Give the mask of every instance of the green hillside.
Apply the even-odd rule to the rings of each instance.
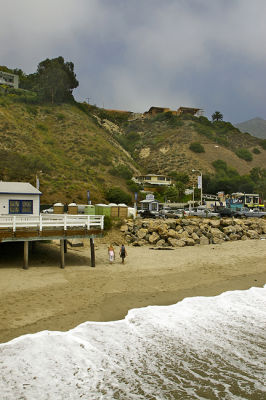
[[[96,119],[90,113],[81,111],[76,104],[51,105],[38,105],[16,102],[9,96],[1,95],[0,100],[0,179],[14,181],[28,181],[35,185],[36,173],[40,178],[40,188],[43,193],[42,199],[43,203],[60,201],[69,202],[74,200],[81,203],[86,201],[87,190],[90,190],[92,201],[104,201],[105,193],[109,187],[118,186],[127,191],[126,180],[111,174],[110,170],[118,165],[124,165],[135,174],[139,172],[136,164],[128,153],[115,141],[110,133],[99,126]]]
[[[243,175],[255,168],[264,168],[266,159],[265,142],[246,133],[242,133],[230,124],[222,121],[210,122],[204,117],[197,118],[192,116],[178,117],[165,112],[152,118],[135,117],[132,113],[110,111],[91,106],[84,103],[52,104],[35,102],[33,93],[25,91],[0,91],[0,179],[14,181],[28,181],[35,185],[36,173],[39,177],[43,194],[42,203],[67,202],[86,202],[86,192],[90,189],[92,202],[101,202],[107,200],[106,191],[111,188],[119,187],[133,198],[134,186],[129,184],[130,176],[142,173],[187,174],[191,180],[191,169],[200,169],[203,173],[215,176],[217,170],[215,162],[221,160],[219,172],[223,169]]]
[[[176,116],[169,113],[163,113],[151,118],[141,118],[120,123],[120,128],[124,134],[116,134],[115,137],[132,155],[137,162],[142,165],[146,172],[159,173],[163,173],[167,174],[173,171],[190,173],[192,169],[199,169],[206,173],[213,173],[215,170],[212,163],[218,159],[224,160],[229,165],[237,170],[239,174],[247,174],[253,167],[264,167],[266,159],[265,143],[261,140],[250,135],[241,132],[228,122],[219,121],[217,122],[210,122],[206,117],[180,116]],[[201,152],[193,148],[192,144],[196,144],[201,147]],[[243,157],[243,153],[249,154],[250,158],[248,161]]]

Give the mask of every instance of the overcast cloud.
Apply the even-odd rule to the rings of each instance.
[[[0,22],[0,65],[5,65],[11,68],[20,68],[27,73],[35,72],[38,63],[46,58],[52,58],[62,55],[66,61],[73,61],[80,86],[74,91],[75,99],[82,101],[89,97],[91,103],[106,108],[114,108],[142,112],[146,110],[152,105],[170,107],[175,109],[181,106],[193,106],[203,108],[208,118],[216,109],[224,113],[224,119],[236,123],[258,116],[266,119],[266,0],[82,0],[14,0],[10,2],[0,0],[1,11]]]

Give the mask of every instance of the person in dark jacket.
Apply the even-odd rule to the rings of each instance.
[[[123,265],[124,264],[124,260],[127,255],[127,254],[124,244],[122,244],[120,250],[120,252],[119,253],[122,260]]]

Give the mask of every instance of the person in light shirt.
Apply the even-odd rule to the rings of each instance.
[[[111,243],[109,247],[108,247],[109,263],[112,264],[114,262],[115,258],[115,252],[113,247]]]

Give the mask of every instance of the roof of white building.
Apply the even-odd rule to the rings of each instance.
[[[40,195],[42,194],[39,190],[29,183],[25,182],[8,182],[0,181],[0,194],[17,194],[36,195]]]

